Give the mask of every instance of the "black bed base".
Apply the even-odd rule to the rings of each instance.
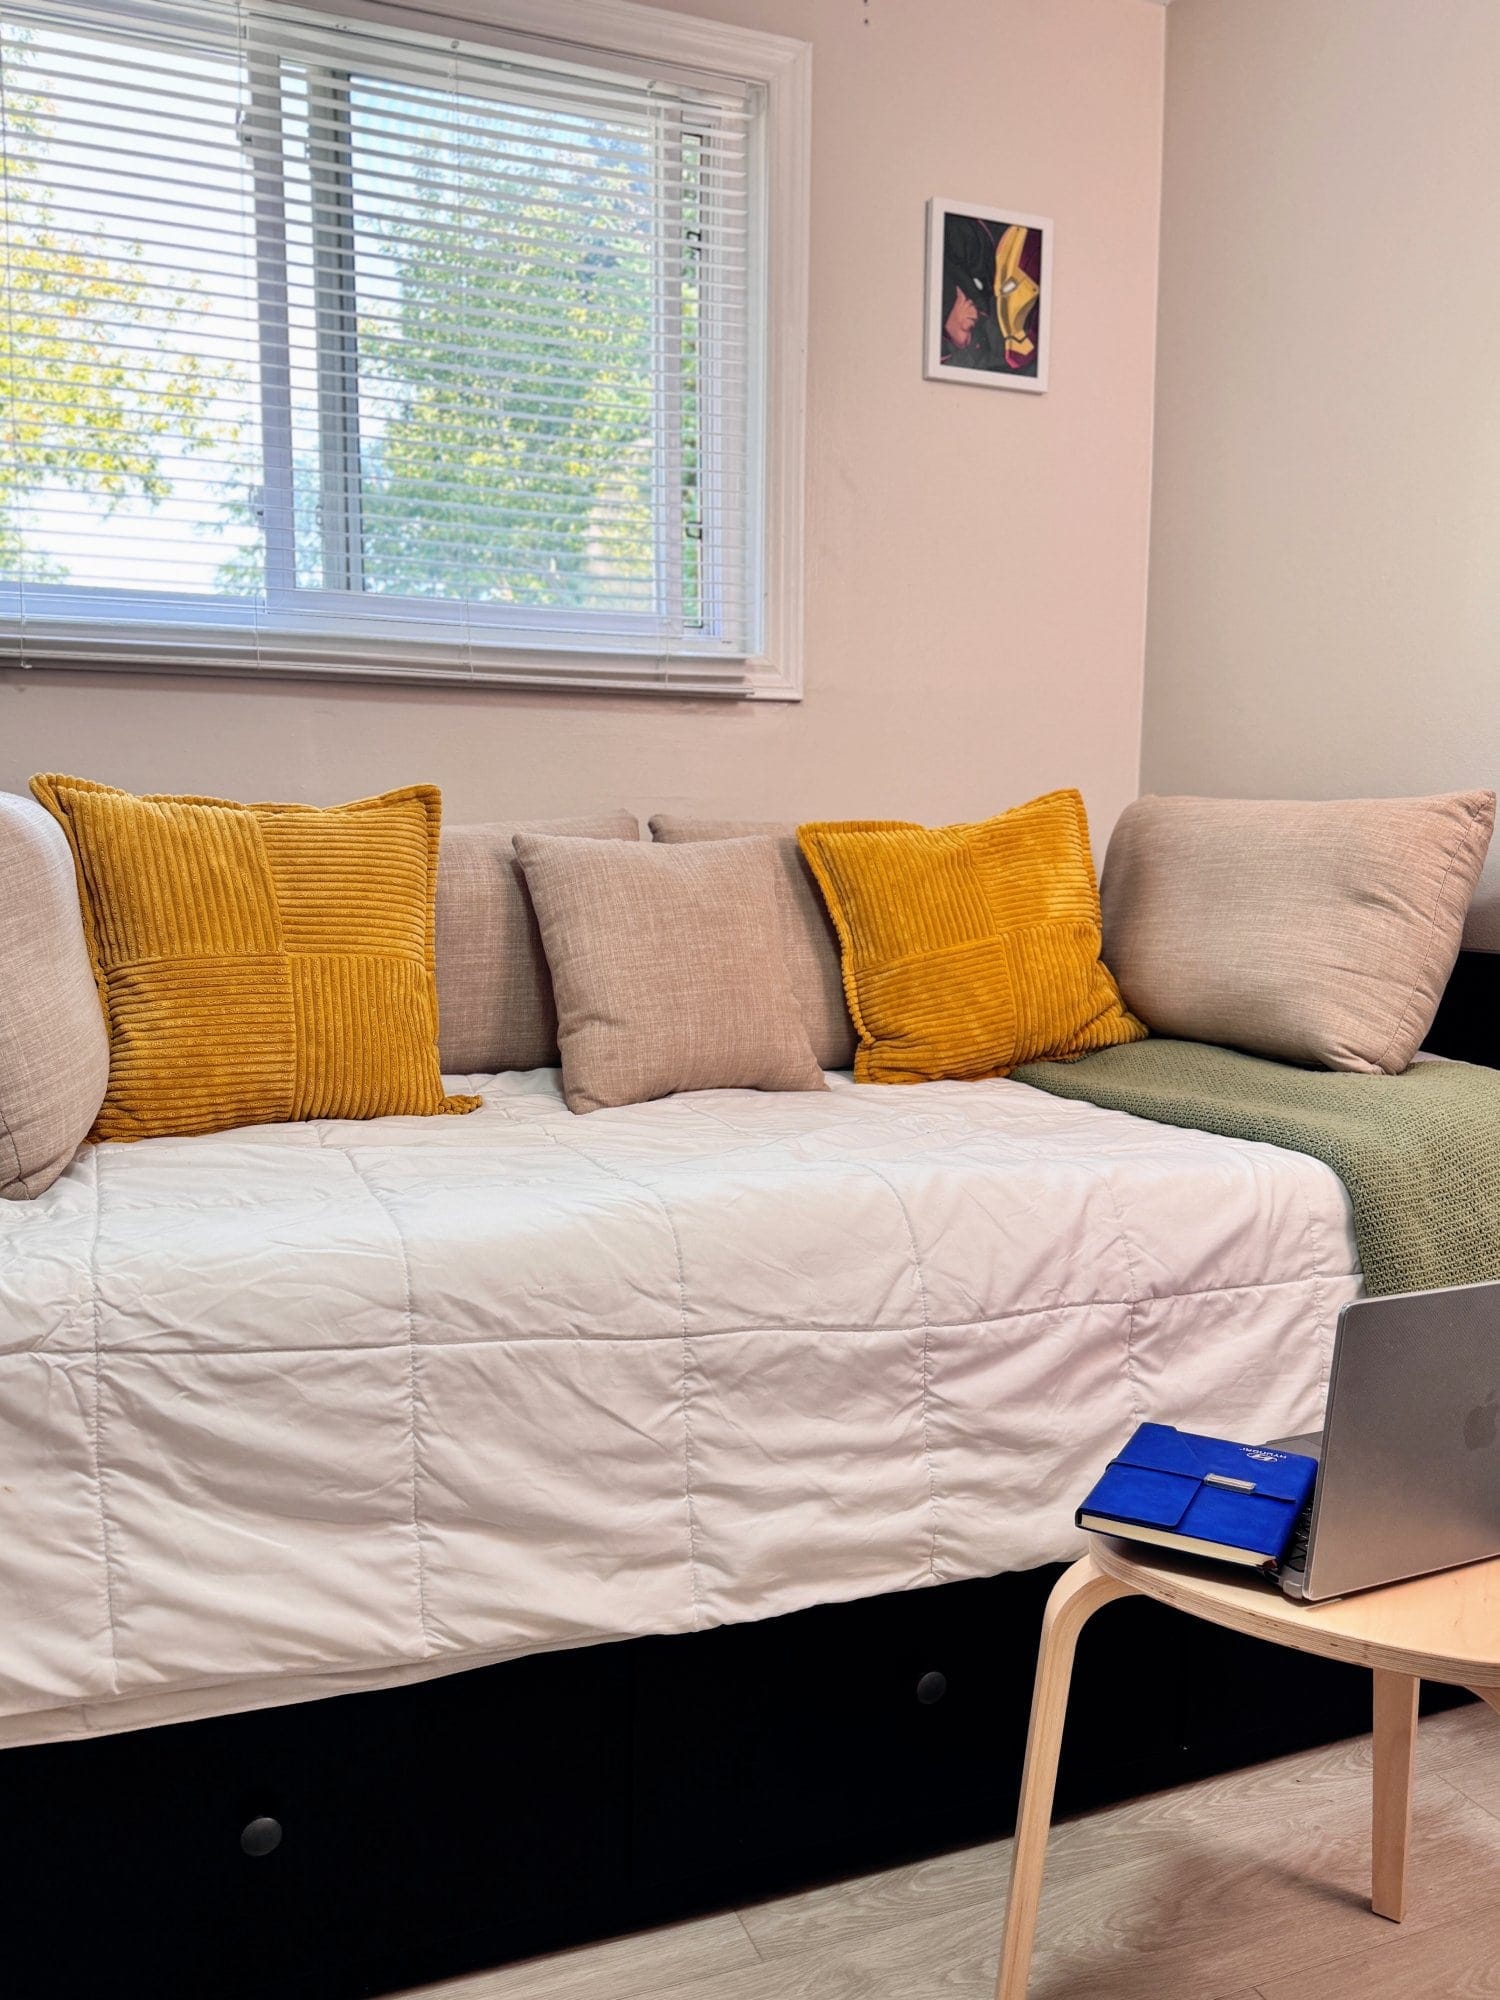
[[[353,2000],[1003,1835],[1012,1829],[1042,1604],[1058,1571],[1048,1569],[815,1609],[756,1624],[545,1655],[421,1685],[0,1756],[0,1994],[19,2000]],[[1220,1632],[1145,1601],[1125,1601],[1090,1621],[1081,1644],[1059,1786],[1059,1810],[1072,1812],[1368,1729],[1369,1675]],[[1427,1044],[1435,1052],[1492,1065],[1500,1048],[1500,956],[1462,953]],[[281,1822],[281,1844],[256,1858],[241,1851],[241,1830],[258,1816]],[[1431,1707],[1469,1698],[1434,1687]]]
[[[1461,950],[1424,1046],[1431,1052],[1486,1066],[1500,1066],[1500,954]]]
[[[77,1743],[8,1751],[0,1759],[0,1987],[18,2000],[351,2000],[998,1836],[1012,1828],[1041,1610],[1056,1568],[814,1609],[761,1623],[550,1654],[414,1686]],[[1060,1784],[1060,1809],[1076,1810],[1368,1729],[1369,1675],[1218,1632],[1144,1600],[1109,1607],[1084,1633]],[[240,1846],[243,1827],[266,1815],[284,1829],[275,1851],[252,1858]]]

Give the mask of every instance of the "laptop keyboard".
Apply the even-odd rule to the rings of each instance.
[[[1290,1539],[1279,1563],[1277,1573],[1283,1576],[1290,1574],[1300,1576],[1305,1574],[1312,1516],[1313,1501],[1311,1494],[1299,1514]]]

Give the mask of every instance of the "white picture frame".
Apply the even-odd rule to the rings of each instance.
[[[965,201],[934,197],[927,204],[925,379],[1044,394],[1048,386],[1055,228],[1051,218]],[[1003,255],[1008,273],[996,281],[996,263]],[[1017,300],[1019,308],[1005,309],[1006,296]]]

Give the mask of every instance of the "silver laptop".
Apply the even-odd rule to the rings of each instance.
[[[1295,1599],[1323,1600],[1500,1554],[1500,1282],[1359,1300],[1344,1307],[1338,1321],[1323,1431],[1302,1437],[1276,1439],[1274,1448],[1309,1454],[1320,1461],[1314,1491],[1277,1574],[1284,1592]]]

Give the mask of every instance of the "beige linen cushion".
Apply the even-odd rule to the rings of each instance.
[[[775,854],[763,839],[670,846],[520,834],[514,843],[539,923],[557,1004],[565,1101],[575,1113],[641,1102],[678,1092],[731,1087],[795,1091],[825,1088],[783,964],[782,880]]]
[[[50,814],[33,800],[0,793],[0,1079],[0,1196],[21,1200],[39,1195],[57,1179],[89,1132],[103,1102],[109,1071],[108,1035],[84,935],[74,863],[65,834]]]
[[[553,997],[536,922],[514,852],[514,836],[522,831],[639,842],[639,827],[633,814],[614,810],[587,817],[489,823],[445,828],[441,837],[436,898],[435,942],[441,1067],[448,1074],[491,1073],[556,1065],[559,1060]]]
[[[648,821],[654,841],[670,844],[762,837],[772,842],[787,887],[785,953],[787,972],[799,1004],[814,1052],[823,1069],[850,1069],[858,1040],[845,997],[838,937],[811,870],[800,850],[795,824],[688,818],[659,813]]]
[[[1424,1040],[1456,958],[1466,913],[1494,829],[1495,795],[1487,790],[1428,797],[1303,802],[1147,796],[1125,809],[1110,842],[1102,882],[1104,954],[1130,1010],[1158,1034],[1222,1044],[1282,1060],[1352,1071],[1397,1074],[1407,1068]]]

